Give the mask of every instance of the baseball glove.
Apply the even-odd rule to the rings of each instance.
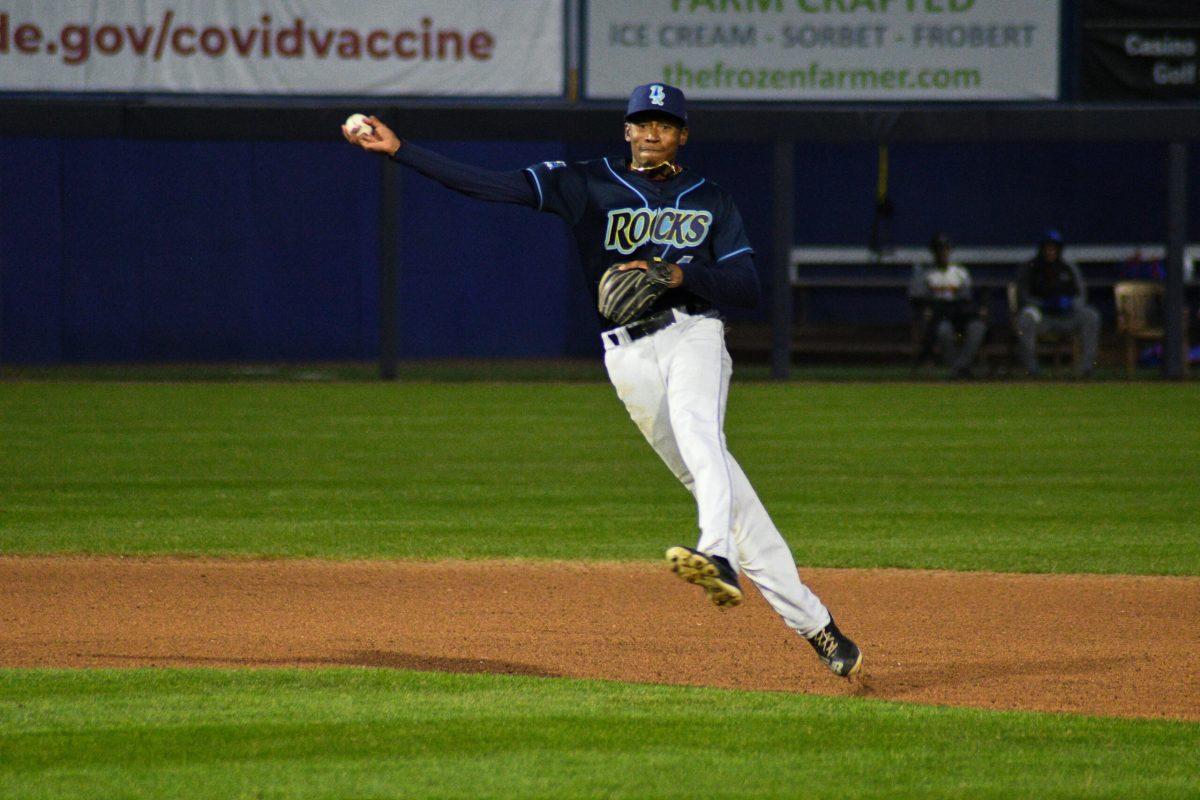
[[[671,280],[671,269],[659,257],[650,261],[647,269],[631,269],[621,272],[618,265],[612,265],[602,276],[599,283],[599,311],[606,318],[619,325],[625,325],[641,316],[668,288]]]

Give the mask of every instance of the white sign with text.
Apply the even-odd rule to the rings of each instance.
[[[0,0],[0,91],[357,95],[553,96],[564,93],[564,0],[499,0],[483,3],[466,0],[399,0],[392,2],[297,0],[257,0],[253,2],[182,0]]]
[[[697,99],[759,101],[1051,100],[1059,96],[1059,0],[588,0],[585,31],[586,95],[592,98],[624,98],[633,86],[655,81],[672,84]]]

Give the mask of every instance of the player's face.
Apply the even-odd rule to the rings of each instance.
[[[1046,262],[1056,262],[1061,254],[1061,247],[1055,242],[1048,241],[1041,244],[1041,259]]]
[[[686,143],[688,136],[688,129],[672,118],[652,116],[648,117],[636,117],[625,123],[625,140],[630,143],[632,160],[635,165],[641,167],[652,167],[667,162],[674,162],[680,147]]]

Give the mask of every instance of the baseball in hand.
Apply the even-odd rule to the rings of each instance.
[[[344,124],[344,128],[349,135],[357,137],[371,134],[374,130],[366,116],[360,113],[355,113],[348,117]]]

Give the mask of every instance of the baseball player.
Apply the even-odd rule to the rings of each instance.
[[[1017,279],[1019,313],[1015,322],[1019,341],[1019,354],[1028,376],[1035,377],[1040,374],[1036,350],[1037,336],[1048,332],[1078,335],[1082,343],[1080,357],[1075,366],[1076,377],[1087,378],[1093,373],[1097,355],[1101,318],[1096,309],[1087,303],[1087,288],[1082,274],[1076,265],[1063,259],[1064,237],[1056,230],[1049,230],[1042,236],[1035,258],[1019,267]]]
[[[923,327],[922,341],[915,360],[917,365],[933,352],[935,343],[940,347],[942,359],[955,378],[972,378],[971,367],[984,340],[987,329],[979,306],[975,303],[970,274],[965,267],[950,260],[953,245],[947,234],[940,232],[931,237],[929,248],[934,262],[930,265],[915,265],[909,287],[909,297],[920,316]],[[957,344],[961,334],[962,345]]]
[[[678,151],[689,139],[684,93],[674,86],[656,83],[636,87],[629,98],[624,128],[629,158],[608,157],[571,164],[552,160],[509,172],[490,171],[457,162],[401,139],[376,117],[368,118],[373,130],[342,133],[351,143],[388,156],[451,189],[482,200],[519,204],[558,215],[572,228],[587,279],[607,328],[602,334],[607,371],[621,401],[648,442],[697,501],[700,536],[696,547],[674,546],[666,551],[667,562],[679,577],[701,587],[718,608],[737,606],[743,599],[738,570],[752,580],[786,624],[808,640],[824,664],[836,675],[850,677],[858,671],[863,657],[858,647],[838,629],[825,605],[800,580],[792,554],[742,470],[727,449],[723,425],[732,366],[716,304],[753,307],[760,297],[752,249],[736,207],[727,192],[677,162]]]

